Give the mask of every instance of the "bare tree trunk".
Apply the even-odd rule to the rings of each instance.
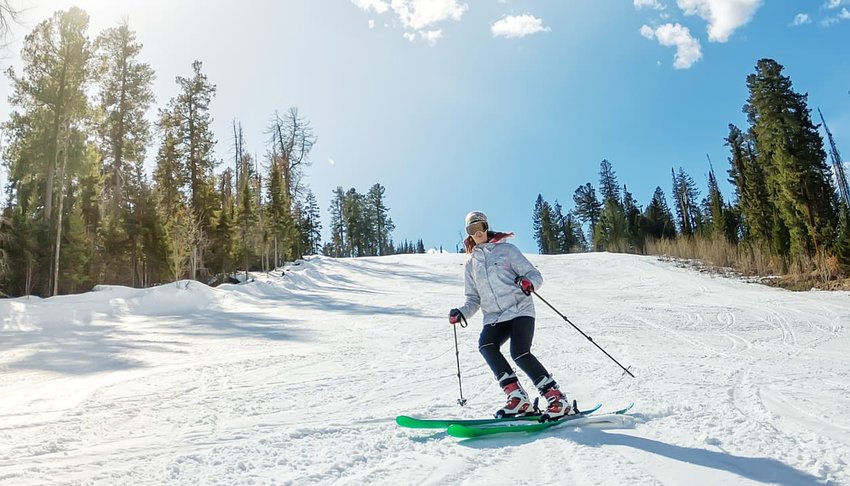
[[[191,256],[190,260],[191,272],[191,279],[196,281],[197,271],[198,247],[196,243],[193,243]]]
[[[33,270],[34,266],[32,258],[28,258],[27,265],[26,279],[25,286],[25,290],[24,294],[29,296],[32,292],[33,284]]]
[[[58,180],[59,186],[58,190],[59,194],[59,199],[57,211],[57,220],[53,274],[53,285],[52,296],[58,295],[58,290],[59,266],[61,246],[62,226],[64,199],[64,174],[68,157],[67,153],[68,149],[70,128],[66,126],[62,150],[62,162],[59,168]]]
[[[274,236],[273,245],[273,265],[271,265],[272,268],[276,268],[279,261],[278,254],[278,239],[277,235]]]

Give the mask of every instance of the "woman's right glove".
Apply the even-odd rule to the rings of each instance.
[[[449,318],[449,322],[453,325],[454,325],[460,322],[460,320],[464,318],[463,314],[456,308],[454,308],[450,310],[448,318]]]

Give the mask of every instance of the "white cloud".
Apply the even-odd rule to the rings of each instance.
[[[455,0],[392,0],[391,7],[406,28],[417,31],[446,20],[451,19],[456,21],[460,20],[463,14],[469,7],[465,4],[460,4]]]
[[[440,38],[442,38],[442,29],[426,31],[420,31],[419,33],[422,39],[426,41],[429,45],[433,47]]]
[[[657,0],[633,0],[634,5],[636,9],[640,9],[645,7],[650,8],[657,10],[662,10],[666,7]]]
[[[542,20],[533,16],[528,14],[517,16],[508,16],[501,19],[491,25],[491,32],[494,37],[517,38],[541,32],[547,32],[552,30],[548,27],[543,26]]]
[[[382,14],[386,12],[389,8],[388,2],[381,0],[352,0],[352,2],[358,7],[366,11],[373,10],[378,14]]]
[[[829,27],[834,24],[838,23],[844,20],[850,20],[850,11],[846,8],[842,8],[840,12],[835,16],[830,16],[826,17],[821,21],[821,25],[825,27]]]
[[[791,25],[793,26],[797,26],[811,23],[811,20],[808,14],[805,13],[801,13],[796,15]]]
[[[432,46],[442,37],[442,29],[428,28],[447,20],[459,21],[464,13],[468,9],[468,5],[460,3],[456,0],[351,0],[353,4],[367,12],[371,10],[379,14],[383,14],[389,11],[396,16],[405,30],[403,36],[413,43],[418,36]],[[370,20],[369,27],[374,29],[374,22]]]
[[[375,25],[375,23],[374,19],[371,19],[368,21],[369,29],[374,29]]]
[[[659,43],[664,46],[676,46],[676,53],[674,57],[674,67],[677,69],[688,69],[695,63],[702,58],[701,46],[698,40],[691,35],[689,29],[677,23],[678,24],[665,24],[655,29],[645,25],[640,28],[640,34],[649,39],[657,39]]]
[[[850,3],[848,0],[828,0],[827,4],[825,5],[827,9],[833,9],[837,8],[843,4]]]
[[[726,42],[735,30],[749,22],[764,0],[677,0],[678,5],[685,15],[698,15],[709,23],[708,28],[709,40],[713,42]]]

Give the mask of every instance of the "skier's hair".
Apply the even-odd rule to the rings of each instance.
[[[510,237],[514,236],[514,232],[501,232],[487,231],[488,242],[497,242]],[[471,254],[476,244],[472,236],[468,236],[464,241],[464,246],[466,253]]]

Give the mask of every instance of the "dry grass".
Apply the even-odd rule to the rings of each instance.
[[[660,255],[697,262],[715,271],[731,270],[738,274],[753,277],[763,277],[759,280],[766,284],[793,290],[809,290],[813,288],[836,290],[850,290],[850,279],[834,255],[823,255],[816,258],[805,256],[787,259],[771,255],[765,249],[744,245],[733,244],[723,238],[692,237],[669,240],[655,240],[647,242],[646,253],[652,255]]]

